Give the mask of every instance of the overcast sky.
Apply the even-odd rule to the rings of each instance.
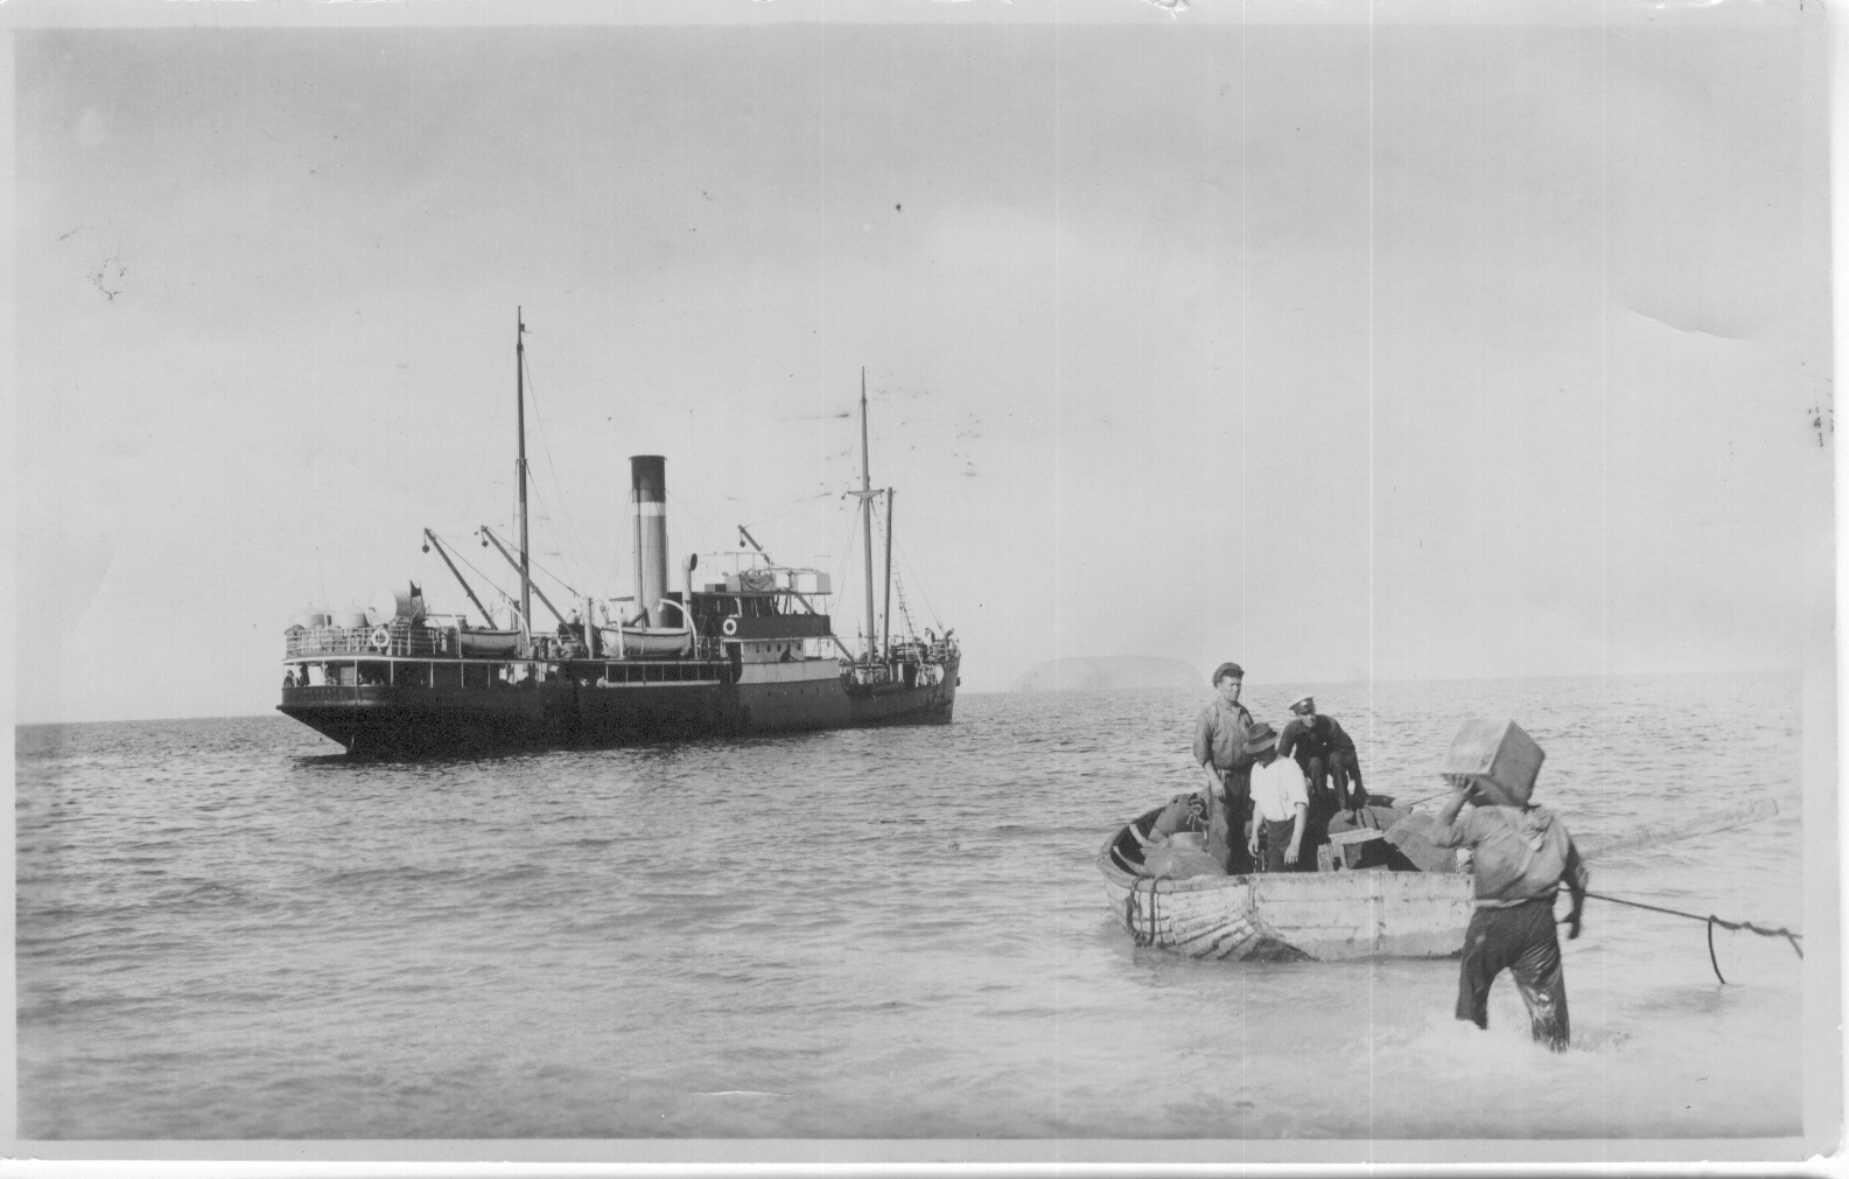
[[[846,490],[859,480],[855,399],[867,368],[875,484],[894,486],[902,588],[917,623],[957,628],[967,690],[1001,690],[1042,659],[1118,652],[1244,663],[1253,682],[1790,668],[1831,643],[1833,437],[1812,424],[1831,379],[1824,21],[1815,5],[1406,5],[1241,4],[1203,14],[1141,2],[843,5],[634,3],[620,26],[386,27],[429,12],[390,6],[218,7],[144,29],[21,28],[58,7],[13,15],[18,717],[26,721],[263,713],[275,704],[283,628],[307,606],[341,608],[413,577],[442,608],[468,604],[420,536],[429,525],[510,587],[473,526],[513,533],[514,308],[528,319],[535,560],[584,592],[629,593],[628,455],[665,454],[673,557],[733,549],[741,522],[779,558],[859,581]],[[850,636],[860,612],[851,595],[835,611]]]

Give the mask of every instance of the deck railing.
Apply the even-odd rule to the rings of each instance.
[[[285,658],[343,657],[459,658],[457,631],[396,621],[371,627],[290,627],[285,633]],[[582,644],[552,635],[534,635],[531,660],[548,662],[584,660],[588,657]],[[716,660],[725,657],[721,639],[702,635],[695,644],[695,660]],[[685,655],[667,659],[631,656],[623,661],[658,662],[685,660]],[[476,656],[504,662],[517,660],[518,656],[511,654],[503,656]],[[600,652],[597,662],[611,661],[611,655]]]
[[[895,662],[902,662],[945,663],[956,650],[955,644],[940,639],[929,643],[921,640],[895,643],[888,649],[888,658]]]
[[[349,655],[424,657],[455,657],[457,653],[454,632],[446,629],[437,629],[396,620],[391,623],[370,627],[293,627],[285,632],[286,658]]]
[[[540,677],[527,680],[524,671],[506,676],[479,663],[439,659],[423,662],[414,661],[331,663],[324,665],[324,682],[314,684],[285,681],[281,690],[284,704],[324,704],[382,698],[405,689],[519,689],[546,683],[575,683],[580,689],[725,681],[733,671],[728,661],[647,661],[639,660],[582,662],[563,666],[540,664]],[[511,672],[531,662],[515,662],[505,670]]]

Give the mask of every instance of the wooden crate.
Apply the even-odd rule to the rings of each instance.
[[[1505,805],[1526,805],[1545,755],[1537,743],[1512,720],[1496,721],[1473,719],[1466,722],[1454,739],[1442,765],[1441,773],[1468,775],[1482,779],[1506,796],[1494,800]]]

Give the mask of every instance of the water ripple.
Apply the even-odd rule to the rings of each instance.
[[[1512,986],[1498,984],[1487,1034],[1453,1021],[1454,961],[1228,967],[1137,948],[1115,923],[1090,858],[1115,824],[1201,780],[1186,748],[1205,692],[967,697],[953,726],[390,765],[350,764],[283,719],[27,727],[16,731],[17,1028],[21,1134],[49,1138],[681,1136],[1471,1137],[1512,1132],[1496,1110],[1521,1109],[1517,1133],[1589,1138],[1795,1134],[1801,1105],[1802,973],[1788,946],[1738,934],[1716,940],[1730,986],[1715,983],[1700,923],[1606,906],[1588,909],[1587,935],[1566,948],[1576,1050],[1558,1059],[1532,1049]],[[1360,743],[1369,788],[1411,798],[1437,792],[1436,759],[1463,715],[1515,715],[1549,750],[1541,794],[1587,842],[1772,796],[1782,812],[1766,824],[1615,855],[1594,865],[1596,889],[1689,911],[1798,926],[1804,911],[1798,735],[1789,722],[1741,726],[1739,716],[1800,715],[1795,677],[1252,687],[1262,718],[1278,722],[1283,699],[1310,690]],[[1329,1063],[1365,1062],[1368,1085],[1331,1096]],[[1434,1113],[1434,1089],[1476,1096]]]

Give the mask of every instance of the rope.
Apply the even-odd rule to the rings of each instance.
[[[558,586],[566,591],[576,599],[581,600],[585,595],[562,576],[546,567],[540,561],[532,560],[529,555],[530,564],[534,570],[552,579]]]
[[[904,543],[895,539],[896,563],[899,567],[913,570],[914,587],[921,600],[924,610],[938,627],[943,626],[943,617],[937,610],[928,593],[928,587],[924,584],[922,575],[916,572],[919,567],[912,559],[911,554]]]
[[[1144,945],[1153,944],[1155,919],[1156,895],[1153,878],[1150,884],[1148,909],[1146,914],[1147,925],[1137,938],[1138,943]]]
[[[1124,922],[1131,932],[1134,944],[1140,947],[1155,945],[1157,932],[1157,879],[1139,877],[1132,880],[1129,892],[1126,896]],[[1149,900],[1147,928],[1140,927],[1136,918],[1137,910],[1136,899],[1146,878],[1149,885]]]
[[[562,488],[564,483],[557,474],[556,465],[549,443],[549,437],[544,430],[536,384],[533,379],[530,364],[523,350],[521,354],[526,393],[532,412],[533,432],[545,457],[547,468],[555,486]],[[579,553],[587,551],[581,542],[577,520],[568,507],[563,509],[552,508],[549,512],[559,518],[572,548]],[[529,462],[529,479],[532,498],[539,499],[542,494],[538,482],[531,480],[531,467]],[[570,586],[554,574],[555,578],[570,591]],[[564,501],[569,505],[572,501],[567,496]]]
[[[1751,922],[1732,922],[1713,914],[1703,915],[1615,897],[1587,890],[1585,895],[1590,898],[1653,912],[1704,922],[1707,926],[1707,938],[1711,964],[1718,979],[1724,986],[1726,982],[1720,971],[1714,946],[1713,931],[1717,927],[1730,931],[1745,931],[1764,937],[1785,939],[1802,960],[1801,936],[1784,927],[1766,928]]]
[[[487,584],[489,588],[506,600],[511,601],[510,595],[497,584],[493,576],[485,572],[463,555],[459,547],[448,541],[443,541],[444,546],[457,562],[473,572]],[[484,620],[488,626],[493,627],[493,619]]]
[[[893,583],[901,616],[904,622],[906,637],[915,639],[917,630],[908,605],[902,576],[895,570],[893,574]]]

